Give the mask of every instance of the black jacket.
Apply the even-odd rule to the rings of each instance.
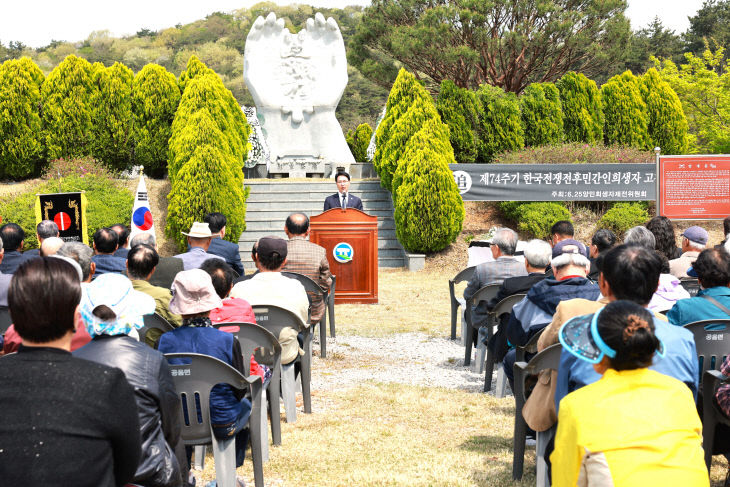
[[[333,208],[341,208],[340,202],[339,193],[334,194],[329,196],[325,199],[323,212]],[[350,193],[347,193],[347,208],[354,208],[364,212],[362,202],[360,198]]]
[[[142,444],[142,456],[136,471],[133,482],[149,487],[169,487],[181,485],[180,467],[174,452],[175,447],[180,439],[180,403],[172,381],[171,372],[163,354],[125,335],[110,336],[102,335],[95,338],[88,344],[73,353],[78,357],[121,369],[135,392]]]
[[[0,425],[0,483],[7,486],[82,487],[112,487],[126,484],[132,479],[140,457],[140,440],[138,419],[133,391],[119,370],[73,357],[69,352],[53,348],[21,346],[17,353],[0,358],[0,382],[4,391],[0,396],[0,410],[2,414]]]

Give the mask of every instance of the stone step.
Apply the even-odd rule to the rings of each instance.
[[[279,209],[289,211],[295,210],[307,213],[310,217],[312,213],[317,214],[323,212],[324,199],[302,199],[276,198],[264,200],[251,200],[250,197],[247,201],[247,212],[253,210],[258,211],[264,209]],[[372,213],[373,210],[380,209],[391,211],[392,205],[390,199],[383,199],[375,200],[369,199],[363,201],[363,207],[366,213]]]
[[[240,238],[245,238],[247,233],[254,231],[278,231],[284,228],[284,222],[280,220],[252,220],[248,219],[246,223],[246,230]],[[395,225],[393,219],[379,219],[377,224],[378,232],[380,237],[386,236],[388,238],[396,238],[395,231]]]
[[[251,209],[247,207],[247,217],[277,221],[282,221],[282,229],[287,217],[292,213],[301,210],[298,208],[292,208],[288,210],[276,209],[256,209],[258,208]],[[386,208],[381,209],[366,209],[366,212],[371,215],[379,217],[377,218],[393,217],[393,211]],[[306,210],[302,211],[306,214]]]

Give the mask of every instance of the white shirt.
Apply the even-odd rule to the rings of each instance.
[[[250,279],[237,283],[230,292],[230,297],[245,299],[252,305],[275,305],[286,309],[300,316],[305,326],[309,326],[308,319],[309,301],[305,289],[299,281],[284,276],[279,272],[259,272]]]

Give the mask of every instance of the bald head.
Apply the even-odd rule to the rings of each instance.
[[[309,218],[304,213],[293,213],[287,218],[285,226],[285,232],[289,238],[296,236],[306,236],[309,232]]]
[[[58,251],[64,244],[64,242],[61,238],[57,237],[50,237],[43,240],[40,249],[40,256],[46,256],[55,255]]]

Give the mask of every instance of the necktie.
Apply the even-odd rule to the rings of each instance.
[[[347,193],[343,193],[342,195],[341,204],[342,209],[346,209],[347,207]]]

